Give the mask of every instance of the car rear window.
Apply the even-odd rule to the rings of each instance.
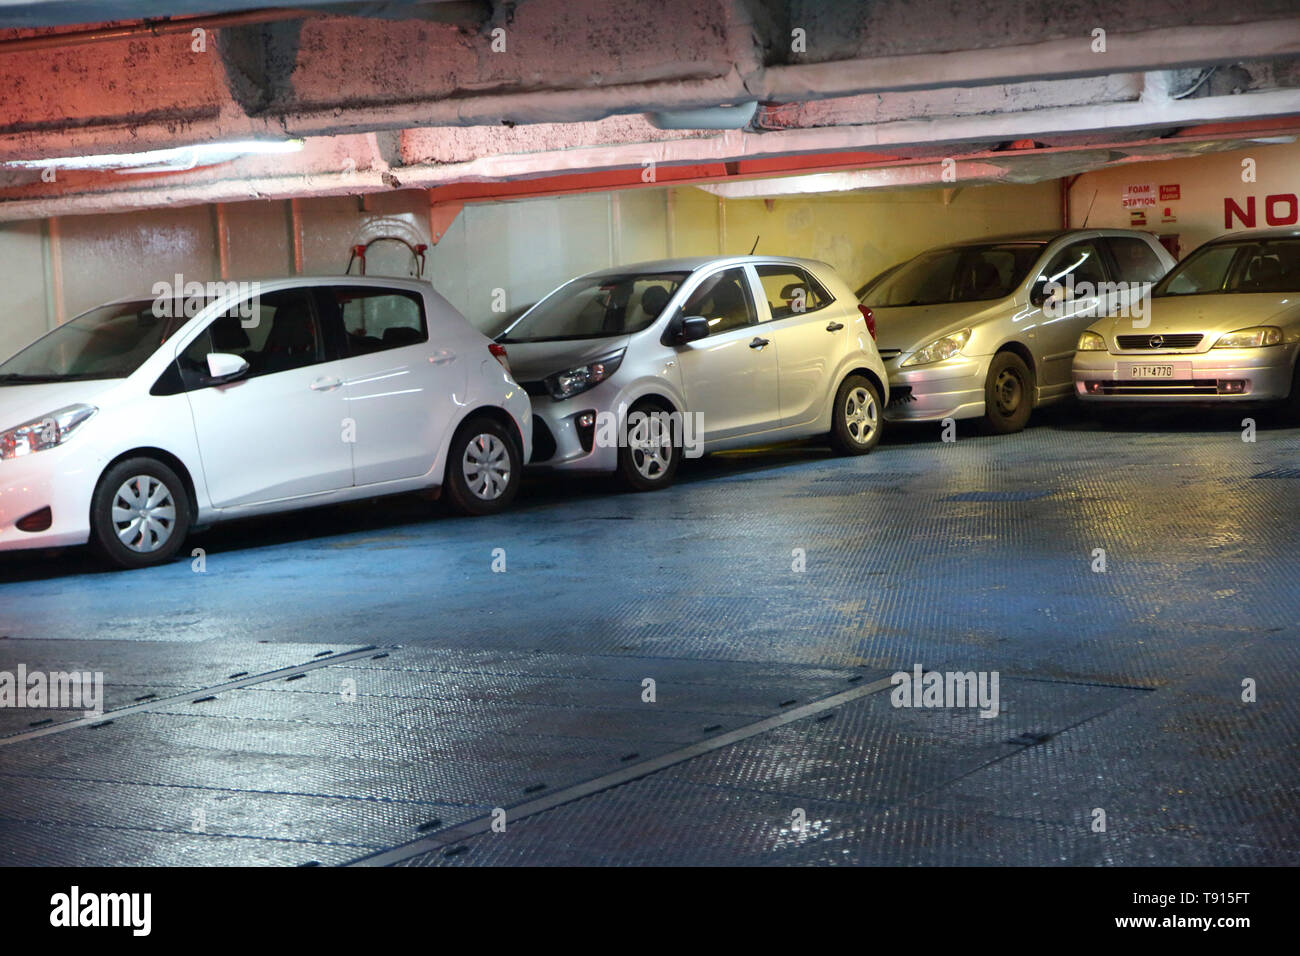
[[[834,299],[814,276],[801,268],[775,264],[755,266],[768,303],[771,318],[775,320],[818,310],[829,304]]]
[[[322,290],[327,309],[332,304],[338,308],[346,335],[347,353],[354,356],[426,343],[429,338],[423,298],[418,292],[365,286],[331,286]]]

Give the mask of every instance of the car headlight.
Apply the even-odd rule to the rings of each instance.
[[[924,365],[942,361],[960,353],[969,340],[971,333],[971,329],[966,329],[944,336],[929,343],[915,352],[901,363],[901,367]]]
[[[96,413],[98,409],[90,405],[79,404],[68,406],[0,433],[0,461],[24,456],[58,446],[68,439],[82,424]]]
[[[589,364],[552,375],[545,379],[544,383],[554,399],[558,401],[567,399],[586,391],[608,378],[615,372],[621,363],[625,348]]]
[[[1092,331],[1084,331],[1079,338],[1076,347],[1076,351],[1093,351],[1106,349],[1106,344],[1102,335]]]
[[[1283,336],[1281,329],[1276,327],[1254,327],[1223,334],[1215,344],[1213,348],[1254,348],[1281,344]]]

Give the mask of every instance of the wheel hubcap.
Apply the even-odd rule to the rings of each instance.
[[[493,434],[483,433],[471,440],[467,447],[462,460],[462,470],[467,485],[472,493],[481,500],[490,501],[499,498],[508,487],[511,476],[511,465],[508,450],[503,440]]]
[[[878,427],[878,409],[874,398],[866,388],[858,387],[851,390],[847,398],[844,411],[846,428],[851,438],[858,444],[866,444],[872,439]]]
[[[998,375],[994,384],[994,395],[999,411],[1006,415],[1014,414],[1020,405],[1023,392],[1022,384],[1019,376],[1012,369],[1004,369]]]
[[[176,507],[170,490],[157,478],[147,475],[138,475],[125,481],[115,494],[111,511],[111,519],[120,542],[131,551],[143,554],[156,552],[170,540],[175,529]]]
[[[628,436],[628,444],[634,466],[639,474],[649,480],[657,480],[667,472],[672,460],[673,448],[670,434],[655,416],[648,415],[630,430]]]

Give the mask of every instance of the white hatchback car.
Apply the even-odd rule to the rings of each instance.
[[[502,510],[513,498],[531,448],[531,401],[510,375],[503,349],[476,331],[424,281],[352,277],[295,278],[215,285],[192,297],[123,300],[91,310],[50,332],[0,366],[0,550],[92,544],[109,562],[129,569],[174,558],[191,530],[217,521],[417,490],[443,492],[462,511],[478,515]]]
[[[519,318],[496,340],[509,348],[512,368],[535,405],[533,466],[563,471],[618,472],[633,490],[653,490],[670,484],[683,455],[824,435],[844,454],[868,453],[880,438],[888,386],[884,364],[877,353],[869,311],[860,308],[850,287],[826,263],[794,258],[737,256],[672,260],[617,267],[585,275],[562,285]],[[665,418],[677,427],[651,427]]]

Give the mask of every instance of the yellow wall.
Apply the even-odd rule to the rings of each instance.
[[[677,190],[679,196],[705,197],[678,202],[678,255],[748,253],[759,236],[758,252],[806,257],[828,262],[855,288],[881,271],[928,248],[948,242],[991,235],[1058,228],[1060,224],[1059,187],[1056,180],[1032,185],[985,185],[946,190],[929,188],[790,197],[765,200],[733,200],[724,202],[699,190]]]
[[[662,188],[468,205],[435,247],[430,241],[426,193],[411,190],[373,196],[364,205],[356,196],[312,199],[297,202],[297,227],[289,201],[265,201],[147,211],[129,214],[64,217],[50,223],[26,223],[0,227],[0,251],[11,267],[8,311],[0,320],[0,357],[12,353],[57,323],[112,298],[149,293],[154,283],[181,273],[186,281],[219,279],[223,240],[229,277],[253,279],[293,273],[297,239],[304,274],[342,273],[359,229],[375,219],[399,221],[430,245],[426,277],[478,327],[495,332],[507,318],[575,275],[607,266],[677,256],[747,253],[759,235],[761,252],[809,257],[830,262],[854,288],[887,267],[934,245],[955,239],[1059,226],[1058,184],[1051,182],[1036,185],[925,189],[775,199],[726,201],[694,187]]]

